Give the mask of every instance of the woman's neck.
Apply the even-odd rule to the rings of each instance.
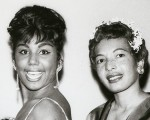
[[[137,106],[138,105],[145,99],[148,97],[149,97],[149,95],[142,91],[138,83],[138,82],[134,84],[127,89],[121,92],[115,94],[114,97],[115,95],[114,107],[117,108],[121,108],[125,109]]]
[[[22,89],[22,91],[23,103],[26,103],[27,101],[40,98],[45,97],[53,93],[56,89],[53,87],[55,86],[54,83],[50,83],[48,84],[44,87],[38,90],[33,90],[33,91],[28,89],[23,85],[21,85]]]

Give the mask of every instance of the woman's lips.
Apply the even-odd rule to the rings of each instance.
[[[122,74],[119,74],[115,75],[108,75],[107,77],[107,81],[108,79],[109,83],[115,83],[119,81],[120,81],[120,79],[124,76]]]
[[[33,82],[37,81],[42,77],[43,73],[44,72],[37,72],[33,71],[35,72],[28,72],[26,73],[26,77],[29,81],[33,81]]]

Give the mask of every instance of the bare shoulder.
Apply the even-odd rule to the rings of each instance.
[[[57,101],[58,104],[59,102],[59,104],[63,109],[67,116],[69,120],[72,120],[71,112],[71,108],[69,102],[68,101],[64,96],[59,90],[57,90],[57,94],[56,92],[54,96],[48,96],[49,98],[53,98],[52,99]]]
[[[64,113],[60,107],[59,104],[58,104],[54,101],[53,101],[50,99],[41,99],[31,112],[27,119],[28,120],[36,120],[34,119],[39,120],[66,120],[65,114]]]

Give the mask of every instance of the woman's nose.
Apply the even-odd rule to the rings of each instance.
[[[29,64],[32,65],[38,65],[39,63],[38,56],[35,54],[31,54],[29,60]]]
[[[116,65],[115,60],[107,60],[106,65],[105,67],[107,71],[113,71],[111,70],[116,69]]]

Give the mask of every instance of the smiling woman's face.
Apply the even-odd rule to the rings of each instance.
[[[106,89],[107,88],[114,93],[117,93],[125,90],[131,87],[132,86],[136,86],[137,88],[139,75],[137,71],[137,64],[135,61],[135,60],[131,54],[130,49],[130,47],[126,39],[122,38],[115,38],[117,39],[112,39],[106,40],[108,39],[103,39],[95,48],[95,52],[96,56],[95,60],[96,66],[96,70],[101,82],[105,85]]]
[[[49,84],[55,81],[56,75],[56,71],[58,63],[57,56],[57,51],[55,47],[49,42],[42,42],[36,43],[36,37],[33,37],[31,41],[30,42],[25,44],[23,43],[19,43],[17,46],[15,53],[15,63],[17,72],[21,82],[25,87],[31,90],[37,90],[44,87]]]

